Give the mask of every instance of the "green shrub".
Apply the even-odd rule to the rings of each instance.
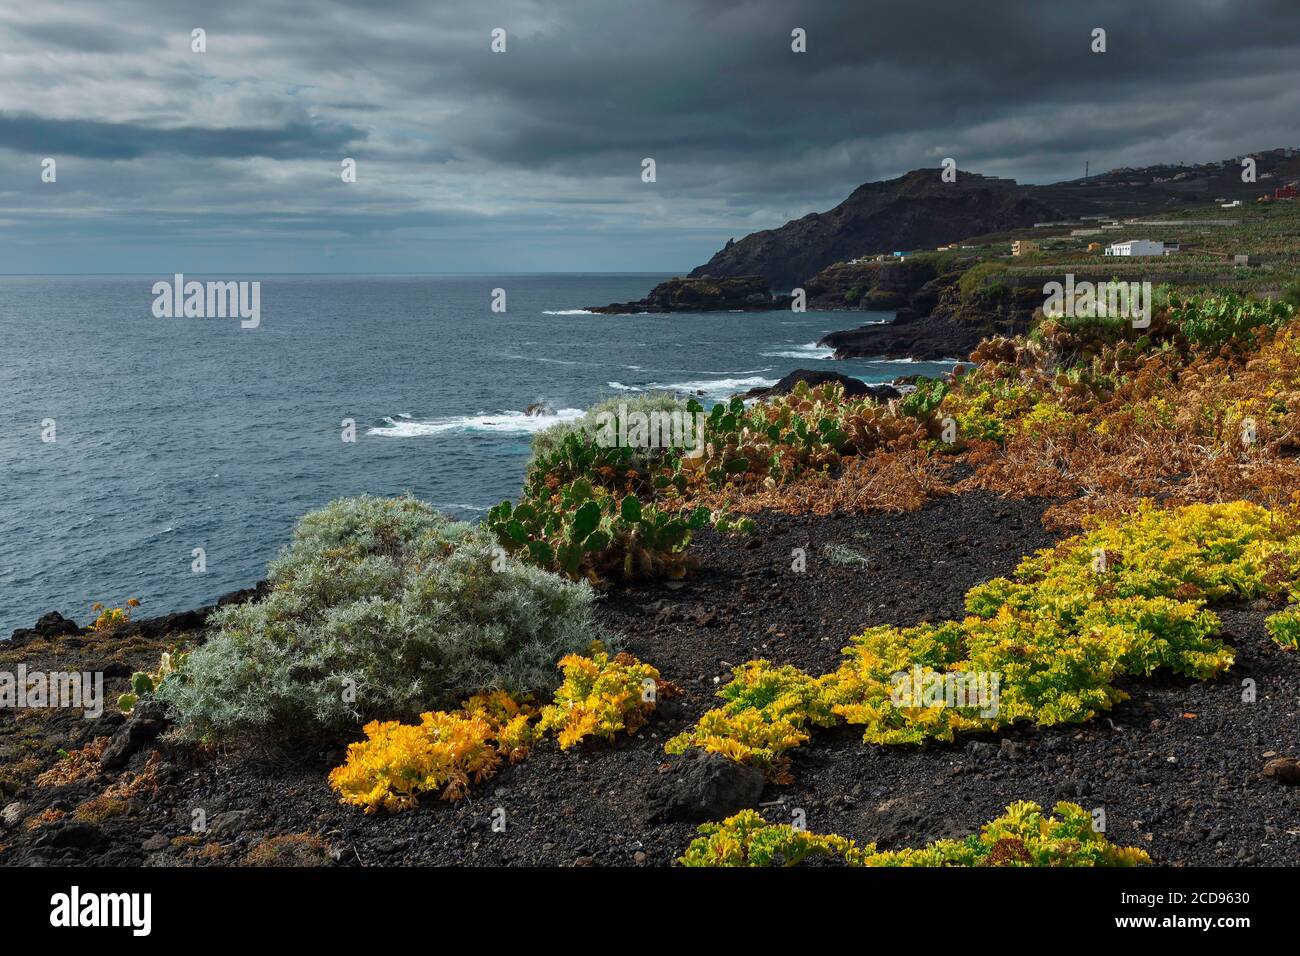
[[[258,602],[222,608],[210,618],[211,638],[188,657],[185,682],[165,681],[154,692],[172,705],[191,732],[203,738],[339,735],[371,719],[410,720],[488,688],[520,693],[553,687],[555,661],[569,653],[584,650],[599,636],[592,620],[592,589],[506,557],[483,530],[451,521],[418,500],[365,497],[341,499],[301,519],[288,549],[270,566],[271,592]]]
[[[1300,607],[1293,606],[1269,616],[1265,621],[1265,626],[1268,633],[1276,643],[1284,649],[1295,650],[1300,650]]]
[[[1291,306],[1293,310],[1300,310],[1300,281],[1289,283],[1282,292],[1281,301]]]
[[[692,399],[682,404],[670,396],[652,394],[628,399],[612,399],[592,408],[574,423],[553,427],[537,437],[518,505],[505,500],[490,510],[484,524],[505,550],[539,567],[600,585],[612,579],[657,578],[681,579],[687,571],[686,549],[693,531],[708,525],[722,532],[749,530],[752,521],[731,518],[726,509],[688,505],[684,498],[688,477],[683,464],[705,439],[708,424],[720,419],[729,406],[717,406],[706,421],[701,404]],[[666,436],[662,429],[674,411],[681,415]],[[657,428],[646,420],[651,413],[659,413]],[[644,442],[627,436],[637,432]],[[744,409],[738,399],[731,404]]]
[[[670,392],[649,392],[611,398],[587,409],[581,417],[569,422],[561,422],[534,435],[531,446],[532,452],[524,473],[529,474],[540,468],[545,469],[551,464],[569,436],[575,436],[584,443],[593,443],[599,427],[600,417],[603,413],[620,414],[623,409],[630,413],[687,411],[686,404]],[[660,449],[634,450],[638,461],[660,457]]]
[[[1230,342],[1251,347],[1256,344],[1258,330],[1276,330],[1292,317],[1295,308],[1282,300],[1254,299],[1244,298],[1233,293],[1184,296],[1172,291],[1167,298],[1171,321],[1194,346],[1217,347]]]
[[[964,272],[958,282],[958,286],[961,302],[966,306],[982,299],[995,298],[1005,292],[1006,286],[1002,281],[992,282],[993,278],[1004,279],[1009,266],[1003,262],[984,261],[976,264]]]
[[[914,390],[907,394],[899,403],[899,410],[903,413],[924,422],[928,421],[941,405],[948,391],[948,384],[942,379],[918,377],[915,382]]]

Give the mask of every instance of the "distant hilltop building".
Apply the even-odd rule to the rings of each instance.
[[[1164,256],[1164,243],[1160,241],[1146,240],[1129,240],[1112,244],[1105,249],[1105,256]]]

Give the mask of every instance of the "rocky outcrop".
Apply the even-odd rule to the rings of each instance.
[[[858,379],[833,371],[798,369],[784,377],[771,387],[761,387],[752,389],[742,396],[747,399],[768,397],[789,394],[799,382],[806,382],[811,388],[828,382],[835,382],[843,386],[846,397],[856,397],[869,396],[883,402],[901,397],[901,391],[889,384],[870,385]]]
[[[691,277],[761,276],[775,290],[793,289],[832,264],[866,255],[928,249],[982,234],[1031,226],[1036,222],[1062,218],[1060,210],[1034,196],[1034,187],[1016,185],[1015,181],[959,172],[955,182],[944,182],[938,168],[916,170],[896,179],[863,184],[839,205],[824,213],[813,213],[774,229],[764,230],[729,243],[706,263],[690,272]]]
[[[894,323],[867,325],[854,329],[834,332],[822,338],[818,344],[835,349],[835,357],[839,359],[862,358],[914,359],[920,361],[965,360],[981,340],[992,335],[1012,336],[1027,332],[1031,324],[1032,308],[1028,313],[998,314],[977,313],[963,319],[945,315],[920,315],[908,310],[900,311]]]
[[[951,271],[942,271],[937,263],[913,262],[864,265],[852,271],[839,267],[826,270],[808,284],[817,291],[817,302],[890,297],[897,310],[894,320],[831,333],[820,340],[819,345],[835,348],[835,358],[909,358],[924,360],[964,359],[987,336],[1024,334],[1031,327],[1035,310],[1043,304],[1040,279],[1021,284],[1004,282],[1002,273],[993,272],[982,282],[962,281],[969,262],[959,261]]]
[[[101,756],[100,765],[103,770],[117,769],[126,765],[134,754],[161,734],[169,723],[164,702],[156,700],[143,700],[136,705],[130,718],[117,729]]]
[[[615,303],[601,307],[591,307],[589,311],[607,314],[622,314],[680,312],[759,311],[791,308],[791,299],[787,296],[773,296],[765,279],[759,276],[745,275],[726,278],[675,278],[659,284],[644,299],[626,303]]]
[[[75,622],[64,617],[58,611],[51,611],[42,616],[32,629],[22,628],[13,631],[10,639],[12,647],[35,638],[59,637],[79,634],[82,630]]]

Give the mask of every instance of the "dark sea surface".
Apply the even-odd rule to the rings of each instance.
[[[937,374],[947,364],[831,359],[812,343],[829,331],[892,318],[889,313],[752,313],[607,316],[581,313],[582,306],[638,299],[666,275],[185,277],[261,280],[261,325],[247,330],[234,318],[154,318],[152,284],[164,276],[0,277],[0,638],[53,609],[86,624],[94,601],[115,606],[138,597],[141,618],[191,608],[260,579],[300,515],[342,495],[412,493],[460,519],[473,520],[520,489],[531,433],[605,398],[663,387],[717,401],[802,367],[834,369],[876,383],[911,373]],[[494,288],[506,289],[506,313],[489,309]],[[345,418],[356,420],[357,441],[341,441]],[[206,573],[192,572],[195,548],[205,549]],[[542,401],[552,412],[529,418],[524,410]],[[54,442],[41,440],[46,419],[54,420]]]

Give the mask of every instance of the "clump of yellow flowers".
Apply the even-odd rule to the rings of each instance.
[[[831,726],[836,719],[822,682],[790,665],[775,666],[767,660],[756,660],[733,668],[733,680],[717,692],[726,704],[704,714],[694,728],[669,740],[665,749],[670,754],[680,754],[693,747],[722,754],[733,760],[761,767],[778,782],[788,781],[786,751],[807,741],[814,726]]]
[[[635,733],[654,711],[658,698],[675,696],[679,691],[673,684],[662,679],[658,670],[626,653],[620,653],[611,658],[602,646],[594,646],[590,657],[570,654],[558,662],[565,679],[554,695],[554,702],[542,709],[539,730],[556,732],[560,749],[567,749],[592,735],[612,740],[617,732]]]
[[[658,698],[678,692],[672,684],[661,679],[656,669],[623,652],[611,658],[601,645],[593,645],[591,657],[568,655],[558,664],[566,676],[552,703],[540,711],[500,690],[477,694],[463,702],[459,711],[421,713],[420,724],[404,724],[398,721],[372,721],[363,728],[367,739],[350,744],[345,763],[330,772],[329,781],[344,803],[363,807],[368,813],[383,809],[394,811],[412,808],[422,793],[439,792],[442,799],[455,800],[464,797],[470,785],[491,777],[502,763],[520,761],[548,730],[556,733],[562,750],[593,734],[610,739],[619,731],[634,732],[651,716]]]
[[[98,635],[103,635],[111,633],[119,627],[130,622],[133,609],[140,607],[140,601],[135,598],[129,598],[123,607],[106,607],[103,603],[95,602],[92,606],[92,610],[97,616],[90,626],[91,630]]]
[[[783,752],[808,740],[812,728],[842,721],[863,727],[864,742],[883,744],[920,743],[970,730],[994,730],[1024,719],[1043,726],[1087,721],[1127,696],[1114,683],[1123,676],[1146,676],[1161,668],[1200,679],[1211,678],[1233,665],[1234,653],[1218,636],[1221,622],[1206,606],[1226,597],[1290,597],[1294,606],[1267,619],[1268,631],[1283,648],[1300,647],[1300,515],[1293,509],[1270,510],[1247,501],[1160,510],[1148,504],[1119,521],[1093,523],[1088,531],[1025,559],[1011,577],[994,579],[967,592],[965,619],[910,627],[876,626],[853,638],[840,669],[819,677],[759,660],[736,667],[734,681],[719,692],[726,704],[705,714],[694,729],[667,742],[669,754],[696,747],[783,773]],[[944,691],[928,698],[918,692],[922,688]]]
[[[877,867],[1006,866],[1132,866],[1152,862],[1148,854],[1140,848],[1115,846],[1093,828],[1093,819],[1087,811],[1073,803],[1059,802],[1048,815],[1035,802],[1021,801],[1010,804],[1003,815],[984,825],[980,833],[961,840],[938,840],[923,847],[879,852],[872,843],[859,847],[854,841],[834,834],[818,835],[783,824],[769,825],[755,810],[744,810],[722,822],[705,824],[678,862],[687,867],[741,867],[794,866],[810,856],[830,857],[850,866]]]

